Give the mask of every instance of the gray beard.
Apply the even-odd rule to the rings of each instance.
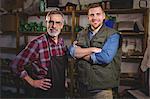
[[[53,37],[55,37],[59,35],[61,33],[57,32],[53,33],[52,32],[48,32],[49,35]]]

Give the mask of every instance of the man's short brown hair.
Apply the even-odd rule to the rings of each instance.
[[[92,3],[88,5],[88,12],[89,10],[89,9],[97,7],[101,7],[102,9],[103,10],[102,6],[101,5],[101,3]]]

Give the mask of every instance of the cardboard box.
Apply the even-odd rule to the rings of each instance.
[[[1,30],[4,31],[16,31],[17,29],[17,17],[14,15],[2,15],[1,18]]]
[[[2,8],[3,8],[8,11],[11,11],[18,8],[23,8],[23,0],[1,0],[1,4]]]
[[[110,3],[110,8],[113,9],[132,9],[133,7],[133,0],[111,0]]]

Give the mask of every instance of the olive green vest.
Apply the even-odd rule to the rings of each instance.
[[[118,87],[119,83],[120,74],[121,58],[121,49],[119,46],[117,53],[111,62],[112,63],[106,64],[101,64],[103,65],[97,64],[93,64],[89,62],[82,59],[78,59],[76,63],[77,67],[78,81],[88,86],[88,90],[101,89],[105,89],[109,88]],[[91,41],[89,40],[88,35],[89,29],[86,29],[82,31],[79,34],[77,38],[78,42],[78,46],[79,45],[83,47],[95,47],[102,48],[108,37],[115,33],[119,33],[113,29],[109,28],[104,25],[99,31],[99,32],[95,34],[91,40]]]

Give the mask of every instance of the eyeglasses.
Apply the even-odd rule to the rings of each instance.
[[[51,25],[55,24],[58,25],[62,25],[62,22],[60,21],[54,21],[50,20],[45,22],[47,22],[47,23]]]

